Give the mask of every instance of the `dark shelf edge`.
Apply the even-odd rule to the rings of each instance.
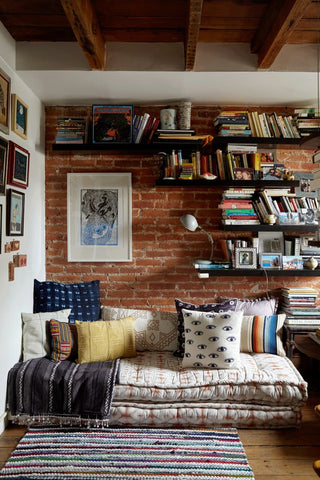
[[[149,144],[137,143],[121,143],[117,144],[115,143],[97,144],[93,143],[79,144],[60,144],[52,143],[52,151],[78,151],[82,152],[89,151],[118,151],[133,152],[159,152],[163,150],[182,148],[185,150],[197,148],[202,148],[202,140],[196,140],[195,141],[179,142],[175,141],[155,142]]]
[[[273,276],[278,277],[282,276],[287,277],[291,277],[295,276],[300,277],[302,276],[307,277],[316,277],[320,276],[320,269],[314,270],[285,270],[269,269],[265,270],[259,269],[218,269],[214,270],[196,269],[197,274],[206,274],[210,277],[221,276],[269,276],[269,277]]]
[[[289,187],[287,188],[299,186],[299,180],[285,181],[287,180],[258,180],[254,181],[246,180],[206,180],[202,179],[188,180],[183,180],[175,179],[171,180],[159,179],[156,182],[156,186],[170,187],[177,186],[185,187],[198,186],[226,188],[227,187],[240,187],[238,188],[246,187],[255,188],[272,187],[274,188]]]
[[[252,225],[221,225],[220,226],[222,230],[227,231],[269,231],[298,232],[314,232],[318,230],[319,226],[317,225],[277,225],[279,224],[273,225],[262,224]]]
[[[225,145],[229,143],[247,144],[270,145],[295,145],[300,146],[302,138],[288,138],[266,137],[259,137],[229,136],[215,136],[212,142],[212,146],[219,145]]]

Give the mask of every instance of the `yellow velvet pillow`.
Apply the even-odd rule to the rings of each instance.
[[[105,361],[123,357],[131,357],[136,355],[135,342],[134,317],[127,317],[125,318],[109,322],[104,321],[84,322],[76,321],[78,340],[78,356],[77,363],[81,364],[91,362]]]

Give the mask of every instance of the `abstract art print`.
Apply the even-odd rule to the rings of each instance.
[[[68,261],[87,261],[108,262],[131,261],[132,257],[131,222],[131,173],[69,173],[68,178]]]

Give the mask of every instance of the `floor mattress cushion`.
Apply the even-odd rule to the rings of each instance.
[[[171,352],[139,352],[136,357],[121,359],[119,383],[115,386],[110,423],[121,425],[141,425],[156,426],[195,425],[199,426],[210,425],[264,428],[296,427],[301,423],[301,408],[307,400],[307,384],[289,358],[271,354],[253,353],[241,353],[241,364],[239,369],[221,369],[181,368],[181,358],[173,356]]]

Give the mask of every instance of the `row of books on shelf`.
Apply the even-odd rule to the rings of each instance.
[[[59,144],[83,144],[87,142],[87,135],[88,129],[87,120],[84,118],[73,117],[71,118],[62,117],[57,118],[56,133],[55,143]]]
[[[214,122],[214,126],[218,134],[222,136],[243,136],[285,138],[300,138],[300,134],[295,119],[292,115],[281,115],[274,112],[269,114],[263,112],[243,110],[234,110],[230,111],[222,111],[216,118]]]
[[[207,155],[202,154],[199,149],[187,154],[181,149],[176,150],[172,148],[171,152],[161,152],[163,157],[162,176],[165,179],[172,179],[191,180],[199,178],[205,178],[211,180],[217,178],[214,172],[213,158],[211,154]]]
[[[242,188],[236,189],[232,188],[224,191],[219,207],[222,211],[222,223],[227,224],[233,224],[240,220],[242,224],[247,220],[249,224],[277,223],[285,225],[302,225],[318,224],[318,219],[317,212],[319,208],[318,199],[314,197],[308,197],[307,191],[304,196],[297,196],[288,188],[282,188],[278,189],[272,188],[264,188],[260,189],[248,188]],[[274,217],[274,221],[270,221],[270,216]]]
[[[141,114],[135,114],[133,118],[132,125],[132,143],[151,143],[156,131],[157,131],[160,122],[158,118],[153,116],[148,113]]]

